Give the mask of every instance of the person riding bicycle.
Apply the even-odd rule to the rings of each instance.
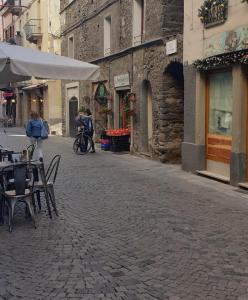
[[[91,111],[88,109],[86,109],[85,113],[87,114],[85,115],[81,115],[79,111],[78,115],[75,120],[76,125],[82,129],[83,128],[86,135],[85,142],[88,143],[87,136],[87,135],[91,137],[92,139],[92,148],[91,153],[95,153],[95,149],[93,139],[94,129],[92,117]],[[85,149],[81,149],[82,153],[84,150]]]

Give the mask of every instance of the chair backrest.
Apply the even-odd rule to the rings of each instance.
[[[15,190],[15,196],[18,196],[25,195],[26,183],[26,179],[29,178],[29,189],[33,190],[32,189],[34,181],[33,179],[32,172],[33,167],[31,164],[23,163],[16,163],[18,164],[11,165],[6,167],[2,169],[3,179],[3,184],[4,190],[7,190],[8,186],[8,180],[9,176],[14,179],[13,184],[13,188],[10,188]]]
[[[28,174],[29,174],[30,167],[31,166],[26,163],[16,163],[18,164],[11,165],[6,167],[2,169],[1,173],[2,177],[2,185],[5,192],[8,188],[8,182],[9,178],[13,178],[14,180],[12,184],[11,182],[11,190],[15,189],[15,196],[20,196],[25,195],[26,183],[26,179]]]
[[[47,182],[49,181],[53,183],[54,184],[56,179],[59,166],[61,157],[61,155],[55,155],[52,159],[48,168],[45,175],[46,176],[46,180]]]
[[[30,159],[34,158],[33,157],[34,152],[35,148],[35,145],[34,144],[30,144],[26,149]]]
[[[25,193],[26,184],[27,166],[26,164],[18,164],[14,166],[13,170],[14,180],[14,184],[16,193],[16,197],[18,195],[24,195]]]

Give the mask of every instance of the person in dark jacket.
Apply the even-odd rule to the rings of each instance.
[[[94,128],[93,124],[92,115],[90,109],[86,109],[85,114],[86,115],[82,115],[81,112],[78,112],[78,114],[75,119],[75,125],[80,128],[84,128],[85,133],[91,137],[92,139],[92,148],[91,153],[95,153],[95,149],[93,140]],[[86,142],[87,143],[88,143],[87,139]]]
[[[84,116],[83,121],[84,126],[85,130],[85,131],[92,139],[92,148],[91,153],[95,153],[95,148],[93,139],[94,129],[93,123],[92,116],[90,109],[86,109],[85,114],[86,112],[86,116]]]
[[[43,159],[42,144],[43,140],[41,137],[42,128],[44,125],[42,120],[39,116],[37,112],[31,112],[30,117],[30,119],[27,124],[26,129],[26,134],[30,139],[31,143],[35,145],[36,146],[35,157],[37,159]]]

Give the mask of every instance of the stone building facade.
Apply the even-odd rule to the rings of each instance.
[[[98,136],[102,129],[126,127],[130,129],[131,139],[131,151],[147,155],[165,162],[176,162],[180,161],[183,130],[183,73],[182,60],[183,0],[139,0],[127,1],[106,0],[78,1],[61,0],[62,43],[61,47],[63,55],[100,65],[101,74],[98,82],[63,82],[62,86],[63,112],[63,131],[65,135],[73,135],[73,122],[75,113],[80,107],[92,109],[96,126],[96,133]]]

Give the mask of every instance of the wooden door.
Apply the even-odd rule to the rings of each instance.
[[[75,119],[76,116],[78,112],[78,100],[77,98],[73,98],[69,100],[69,133],[70,137],[75,137],[76,132]]]
[[[224,72],[220,73],[216,73],[210,74],[208,79],[206,93],[206,108],[207,106],[206,115],[206,159],[227,164],[231,163],[230,162],[231,149],[232,139],[232,76],[231,72]]]
[[[246,113],[246,180],[248,183],[248,75],[247,77],[247,90],[246,88],[247,92],[246,95],[247,95],[246,99],[247,103],[246,101],[247,106]]]

